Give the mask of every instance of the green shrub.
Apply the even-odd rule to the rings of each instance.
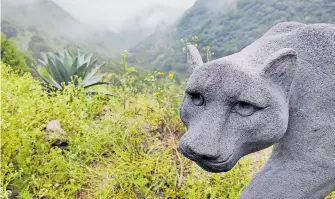
[[[6,64],[12,67],[17,70],[26,71],[30,71],[30,69],[27,65],[25,61],[25,59],[21,54],[14,42],[10,39],[7,39],[5,35],[1,33],[1,61]]]

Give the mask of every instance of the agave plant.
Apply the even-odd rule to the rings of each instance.
[[[68,85],[72,81],[76,87],[88,88],[94,86],[102,84],[108,84],[110,83],[101,81],[106,74],[107,73],[96,75],[99,69],[107,63],[98,64],[98,59],[92,60],[93,54],[82,54],[78,51],[76,55],[68,49],[65,49],[55,53],[50,52],[42,53],[42,59],[38,59],[41,65],[33,66],[35,70],[44,81],[46,84],[50,85],[56,89],[63,90],[64,85]]]

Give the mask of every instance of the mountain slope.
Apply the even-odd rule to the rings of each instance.
[[[64,31],[65,30],[69,30],[73,25],[73,29],[80,29],[84,26],[74,19],[74,18],[51,1],[36,0],[32,1],[33,0],[25,1],[21,0],[17,1],[3,0],[2,3],[2,19],[23,27],[34,27],[44,31],[47,34],[51,36],[56,36],[60,34],[68,36],[71,36],[70,32]],[[85,32],[80,34],[85,35]]]
[[[138,12],[135,16],[131,16],[123,21],[123,26],[120,31],[120,35],[122,35],[126,41],[129,47],[131,47],[135,44],[137,44],[150,35],[158,31],[158,32],[163,30],[173,23],[182,15],[185,10],[184,8],[176,8],[168,6],[164,4],[154,4]]]
[[[335,1],[331,0],[315,0],[311,1],[299,0],[294,1],[290,0],[211,0],[198,0],[193,7],[187,10],[175,26],[171,27],[168,31],[155,36],[149,36],[146,41],[135,47],[129,51],[133,53],[132,61],[160,70],[172,69],[185,74],[186,70],[186,57],[181,51],[183,46],[180,42],[181,39],[189,38],[195,35],[199,36],[200,40],[198,42],[199,47],[202,51],[203,58],[206,58],[203,49],[206,45],[212,46],[211,50],[215,53],[213,58],[217,58],[237,52],[258,38],[274,25],[280,22],[287,21],[296,21],[304,23],[317,23],[322,22],[331,23],[335,23],[335,17],[334,13],[335,7]],[[167,43],[157,48],[157,43]],[[165,36],[170,34],[170,37]]]
[[[29,43],[34,35],[42,38],[44,44],[56,48],[68,45],[75,46],[79,46],[88,51],[97,53],[102,56],[107,57],[119,56],[119,55],[124,48],[124,40],[119,36],[117,34],[110,31],[97,31],[90,27],[79,22],[68,13],[61,8],[51,0],[17,0],[13,1],[9,0],[2,0],[2,31],[9,37],[18,37],[20,45],[19,46],[28,48],[28,45],[23,45],[20,43]]]

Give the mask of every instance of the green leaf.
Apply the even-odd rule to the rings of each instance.
[[[87,80],[84,80],[83,83],[82,82],[84,88],[90,87],[96,85],[98,85],[99,84],[101,79],[105,76],[105,74],[102,74],[98,75]],[[103,83],[101,84],[105,84],[107,83]]]
[[[56,69],[59,73],[61,81],[58,82],[62,83],[65,82],[65,84],[69,84],[67,83],[71,82],[71,78],[68,71],[65,66],[64,63],[65,60],[61,60],[59,57],[55,56]]]
[[[43,65],[44,65],[48,64],[48,60],[46,54],[45,53],[41,53],[42,59],[44,60],[38,59],[38,61]]]
[[[79,76],[77,77],[82,77],[82,78],[86,76],[84,75],[88,72],[87,71],[86,63],[85,63],[80,66],[78,68],[74,74],[75,75]]]
[[[77,71],[78,71],[80,66],[77,66],[80,64],[79,61],[78,57],[75,57],[74,62],[72,64],[71,68],[69,72],[69,76],[75,76]]]
[[[86,76],[84,80],[84,81],[88,80],[92,78],[94,74],[96,74],[100,68],[106,64],[107,63],[104,63],[102,64],[94,66],[93,64],[93,68],[91,70]]]
[[[64,55],[64,57],[60,60],[63,60],[63,65],[65,69],[69,72],[71,71],[72,67],[74,61],[68,50],[65,50]]]
[[[41,67],[39,66],[35,67],[34,65],[33,69],[35,69],[35,70],[39,75],[45,83],[49,84],[53,86],[58,89],[62,89],[62,87],[54,80],[46,69],[45,67]],[[42,71],[43,70],[45,71]]]
[[[87,88],[92,87],[98,85],[109,84],[113,84],[109,82],[95,82],[97,83],[93,83],[83,86],[83,88]]]
[[[89,54],[85,59],[84,57],[84,62],[88,62],[86,63],[90,64],[90,61],[93,55],[94,54]],[[85,57],[85,56],[86,55],[82,56]]]
[[[48,61],[46,65],[45,66],[48,71],[53,78],[58,82],[61,83],[62,79],[61,80],[61,76],[58,70],[57,69],[55,59],[56,59],[55,57],[56,55],[52,53],[47,53],[46,56]]]

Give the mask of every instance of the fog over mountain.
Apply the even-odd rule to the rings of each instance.
[[[157,32],[163,31],[170,27],[173,23],[177,21],[177,19],[181,17],[185,10],[185,8],[177,8],[169,6],[162,4],[154,4],[139,11],[138,14],[127,17],[122,24],[117,32],[124,37],[127,44],[131,47],[138,43],[142,41],[147,37]]]
[[[181,1],[177,0],[125,0],[121,1],[115,0],[97,0],[93,1],[89,0],[2,0],[2,26],[8,34],[14,27],[17,37],[24,38],[17,44],[21,47],[28,48],[28,44],[33,35],[38,35],[43,37],[51,46],[56,46],[51,41],[55,39],[81,46],[90,51],[96,52],[107,57],[112,57],[117,56],[124,50],[129,49],[136,45],[147,37],[155,32],[166,28],[173,23],[189,8],[194,4],[195,0],[185,0]],[[13,35],[11,32],[8,36]],[[27,33],[27,31],[35,33]]]
[[[107,60],[116,61],[120,59],[121,53],[125,50],[129,51],[128,61],[130,65],[134,65],[149,71],[173,71],[186,77],[187,69],[185,55],[183,51],[184,45],[180,41],[188,40],[193,36],[198,36],[197,44],[203,59],[207,59],[207,54],[204,50],[205,46],[210,46],[213,53],[212,59],[223,57],[237,52],[261,36],[264,32],[277,23],[285,21],[296,21],[304,23],[330,22],[334,23],[335,0],[315,0],[311,1],[301,0],[172,0],[46,0],[1,0],[2,32],[9,38],[13,38],[21,50],[25,50],[32,54],[37,59],[41,52],[54,51],[65,47],[73,49],[79,48],[86,52],[94,53]]]
[[[126,20],[144,14],[145,16],[147,10],[158,5],[162,7],[166,6],[167,10],[173,10],[171,14],[171,18],[175,18],[175,10],[180,10],[184,11],[189,8],[194,4],[195,0],[121,0],[123,1],[115,0],[95,0],[94,3],[90,0],[52,0],[65,10],[69,12],[73,16],[83,23],[100,28],[106,28],[114,30],[116,32],[118,32],[120,28],[124,27]],[[153,21],[143,22],[146,23],[154,23],[151,25],[158,25],[160,22],[159,18],[166,18],[166,11],[161,11],[162,15],[156,15],[157,20]]]
[[[2,0],[1,4],[1,23],[2,31],[8,37],[15,37],[15,41],[21,49],[34,51],[36,55],[41,51],[50,50],[56,50],[65,46],[79,47],[90,52],[97,53],[105,57],[112,58],[120,55],[123,50],[128,50],[144,41],[169,29],[173,29],[174,27],[170,28],[172,24],[176,24],[178,19],[189,9],[195,4],[196,0],[97,0],[93,1],[89,0]],[[35,50],[27,49],[32,47],[31,43],[39,40]]]
[[[130,48],[136,45],[148,36],[156,32],[168,27],[173,23],[189,8],[195,3],[195,0],[169,0],[171,1],[163,0],[125,0],[121,1],[115,0],[97,0],[93,3],[89,0],[74,1],[64,0],[52,0],[80,21],[91,26],[101,30],[111,30],[121,36],[124,42],[125,48]]]

